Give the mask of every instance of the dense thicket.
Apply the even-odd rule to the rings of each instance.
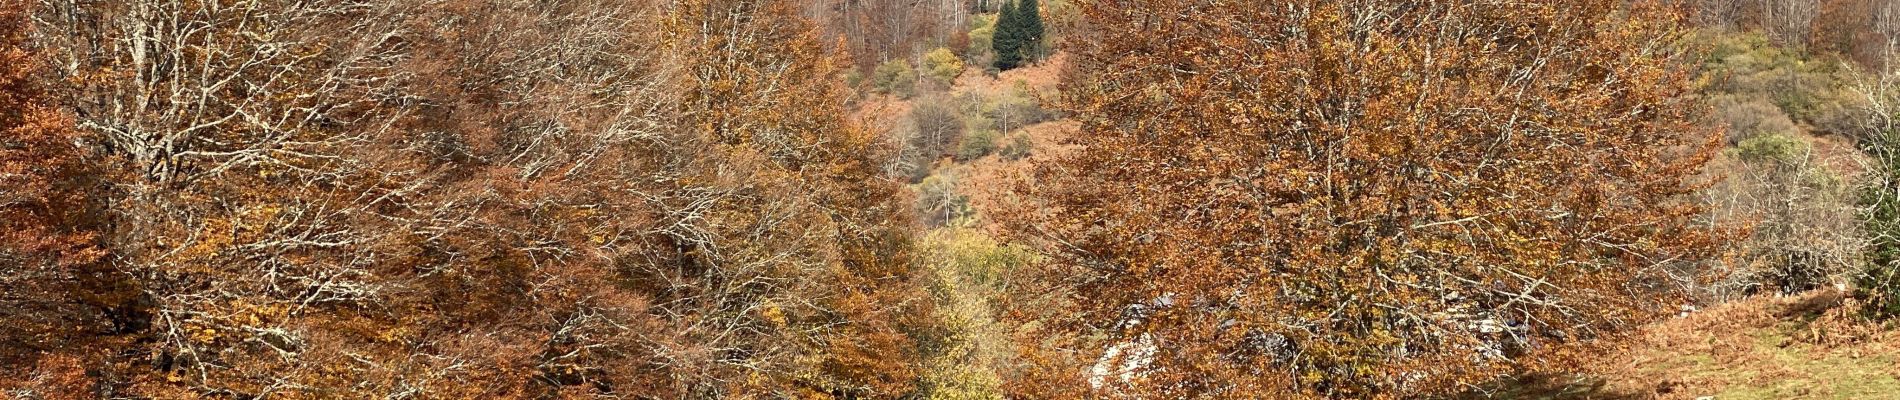
[[[1695,175],[1720,138],[1694,124],[1678,14],[1651,2],[1552,1],[1363,2],[1319,0],[1276,3],[1175,0],[1096,1],[1083,6],[1094,37],[1078,46],[1063,108],[1082,124],[1075,153],[1038,167],[1033,184],[1024,188],[1040,210],[1020,213],[1011,223],[1016,236],[1034,241],[1052,257],[1040,283],[1065,296],[1041,304],[1069,304],[1063,326],[1074,342],[1044,359],[1056,367],[1016,386],[1019,393],[1048,396],[1073,389],[1146,398],[1397,397],[1458,388],[1531,366],[1569,344],[1601,338],[1674,309],[1687,285],[1668,272],[1694,270],[1712,257],[1712,232],[1696,222]]]
[[[0,372],[0,382],[34,380],[29,391],[55,398],[90,398],[87,365],[95,363],[108,336],[119,330],[137,329],[141,314],[121,314],[133,308],[134,293],[101,262],[102,251],[97,247],[87,160],[87,152],[80,147],[81,136],[46,91],[42,61],[33,54],[29,6],[23,2],[0,2],[0,289],[0,347],[0,363],[9,366]]]
[[[331,1],[44,2],[38,46],[50,67],[32,80],[65,86],[43,102],[20,96],[35,123],[5,127],[54,157],[78,143],[97,153],[104,222],[96,237],[110,264],[144,300],[145,326],[129,330],[95,362],[71,363],[99,378],[97,394],[114,397],[469,398],[585,397],[672,398],[833,396],[887,399],[911,391],[915,378],[905,320],[918,317],[909,269],[908,209],[897,184],[880,179],[885,151],[843,115],[837,63],[826,55],[812,27],[785,1]],[[66,158],[15,157],[8,139],[5,170],[57,171]],[[9,202],[4,213],[51,219],[36,203]],[[29,387],[59,375],[41,372],[4,383],[9,388]],[[44,356],[79,346],[66,343],[27,348]],[[77,120],[61,123],[53,105],[70,107]],[[57,263],[7,259],[6,269]],[[39,295],[9,285],[7,299]],[[17,89],[22,73],[8,71],[7,90]],[[7,343],[38,338],[7,330]],[[7,29],[9,44],[20,44],[22,31]],[[8,47],[8,61],[28,58]]]

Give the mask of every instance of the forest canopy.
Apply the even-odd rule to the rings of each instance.
[[[1113,399],[1684,398],[1826,398],[1900,392],[1900,361],[1872,356],[1900,342],[1900,73],[1900,0],[1298,0],[1274,2],[1217,0],[0,0],[0,366],[0,394],[17,399]]]

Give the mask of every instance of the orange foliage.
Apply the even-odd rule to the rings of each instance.
[[[0,2],[0,288],[0,339],[0,364],[9,366],[0,372],[0,389],[59,399],[81,399],[90,388],[85,366],[95,352],[96,339],[115,330],[109,307],[119,305],[119,287],[106,279],[114,276],[97,262],[103,255],[92,233],[85,153],[79,146],[80,135],[47,95],[40,55],[33,53],[27,36],[31,33],[28,2]]]
[[[24,3],[8,2],[0,11],[0,141],[0,185],[7,189],[0,202],[0,251],[31,259],[21,261],[28,268],[41,268],[43,263],[60,268],[69,268],[93,262],[102,254],[90,244],[90,233],[73,231],[87,210],[81,180],[83,151],[77,145],[78,134],[72,128],[72,122],[50,103],[39,80],[44,75],[38,67],[40,59],[28,52],[26,37],[30,32]]]
[[[49,2],[40,19],[65,34],[40,38],[42,49],[65,61],[47,69],[44,80],[64,83],[56,103],[74,109],[75,121],[47,112],[33,149],[51,152],[82,143],[98,154],[99,180],[111,203],[96,240],[113,252],[113,267],[140,278],[136,291],[150,312],[125,318],[144,322],[78,365],[101,377],[98,390],[120,397],[422,398],[653,398],[830,396],[886,399],[909,393],[916,380],[906,328],[919,312],[909,266],[909,223],[898,184],[878,178],[885,152],[868,132],[845,120],[837,66],[784,1],[360,1],[248,2],[135,0],[122,2]],[[48,153],[19,156],[35,162],[67,162]],[[48,220],[42,225],[64,229],[81,224]],[[0,215],[39,211],[8,207]],[[9,287],[6,296],[35,294]]]
[[[1084,8],[1095,37],[1079,44],[1063,107],[1082,123],[1077,151],[1040,166],[1023,191],[1040,210],[1015,210],[1008,224],[1016,237],[1038,244],[1053,257],[1035,288],[1062,296],[1036,305],[1072,305],[1061,311],[1027,310],[1055,320],[1072,343],[1014,384],[1025,395],[1059,396],[1046,389],[1075,388],[1137,398],[1399,397],[1447,391],[1540,364],[1551,350],[1611,335],[1674,309],[1683,283],[1666,272],[1694,268],[1711,257],[1715,233],[1695,222],[1692,177],[1718,144],[1711,132],[1693,126],[1677,11],[1651,2],[1547,1],[1362,2],[1315,0],[1274,3],[1179,0],[1090,1]]]
[[[884,178],[880,169],[890,152],[873,132],[845,119],[845,88],[834,80],[843,65],[825,55],[811,27],[795,15],[786,1],[680,1],[667,21],[669,51],[683,55],[682,96],[679,125],[695,148],[686,180],[742,195],[734,210],[753,210],[757,213],[720,213],[716,218],[744,222],[745,230],[711,232],[716,236],[748,241],[759,250],[789,252],[792,258],[760,278],[787,278],[803,281],[759,288],[778,298],[765,302],[790,332],[807,331],[811,327],[834,326],[808,335],[773,333],[744,346],[770,347],[781,342],[807,356],[793,358],[788,365],[767,365],[766,373],[780,374],[742,392],[785,392],[769,385],[792,384],[838,397],[895,397],[906,393],[916,376],[912,346],[899,328],[919,318],[913,299],[920,295],[910,269],[908,214],[900,201],[902,186]],[[722,175],[752,176],[742,187],[727,188]],[[717,265],[743,261],[711,258],[699,262]],[[703,253],[708,242],[680,243]],[[755,272],[735,269],[741,278]]]

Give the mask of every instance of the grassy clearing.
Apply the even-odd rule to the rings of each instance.
[[[1900,399],[1900,334],[1854,318],[1854,302],[1833,291],[1819,291],[1787,298],[1763,297],[1724,305],[1646,327],[1625,346],[1580,375],[1531,375],[1502,386],[1500,391],[1469,396],[1475,398],[1559,400],[1588,399],[1695,399],[1738,400],[1796,399]]]

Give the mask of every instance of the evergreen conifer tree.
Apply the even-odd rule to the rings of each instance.
[[[1894,178],[1900,175],[1900,132],[1881,129],[1866,142],[1865,148],[1876,160],[1873,164],[1879,177],[1866,188],[1862,199],[1865,206],[1865,229],[1872,239],[1868,249],[1868,264],[1864,273],[1858,276],[1855,286],[1860,296],[1869,303],[1864,310],[1874,317],[1885,318],[1900,316],[1900,179]]]
[[[997,70],[1007,70],[1019,67],[1023,60],[1023,49],[1026,43],[1024,30],[1018,5],[1012,1],[1003,4],[995,25],[995,31],[992,45],[995,55],[993,64]]]
[[[1024,63],[1031,62],[1043,56],[1043,41],[1045,29],[1040,12],[1039,0],[1021,0],[1017,7],[1016,13],[1022,38],[1019,50],[1022,54],[1021,58]]]

